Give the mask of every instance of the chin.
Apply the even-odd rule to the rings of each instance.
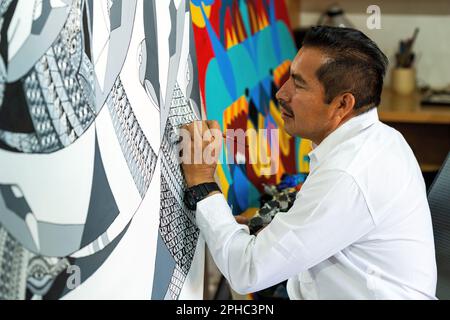
[[[289,124],[286,124],[285,122],[284,127],[284,131],[291,136],[295,136],[295,132],[294,131],[296,130],[292,130],[292,129]]]

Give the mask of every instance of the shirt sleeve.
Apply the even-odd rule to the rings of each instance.
[[[242,294],[258,291],[279,283],[310,268],[332,256],[361,238],[375,227],[370,211],[363,194],[352,176],[344,172],[330,170],[315,177],[309,177],[299,193],[293,206],[288,212],[277,214],[271,223],[256,236],[250,235],[247,227],[237,224],[223,195],[214,195],[198,203],[196,219],[200,230],[209,248],[215,262],[234,290]]]

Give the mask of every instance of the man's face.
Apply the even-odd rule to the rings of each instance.
[[[280,102],[281,107],[282,117],[285,123],[285,130],[292,136],[299,136],[303,138],[309,139],[318,144],[330,133],[334,130],[335,120],[335,110],[325,103],[325,92],[323,87],[317,78],[316,72],[328,59],[319,49],[311,48],[302,48],[297,55],[291,66],[291,76],[287,81],[280,89],[277,94],[277,98]]]

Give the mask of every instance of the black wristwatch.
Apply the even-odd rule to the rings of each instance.
[[[184,202],[188,209],[192,210],[196,210],[197,206],[197,203],[201,201],[207,197],[207,196],[213,192],[217,191],[221,192],[220,188],[219,187],[216,183],[205,183],[187,189],[185,192],[184,198]]]

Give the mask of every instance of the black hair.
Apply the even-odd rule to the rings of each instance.
[[[316,74],[318,79],[324,87],[326,103],[330,103],[336,96],[345,92],[349,92],[353,94],[356,100],[354,110],[363,109],[369,110],[380,105],[383,81],[389,61],[386,56],[373,41],[360,31],[354,29],[323,26],[317,26],[310,29],[305,36],[303,43],[303,47],[316,48],[322,51],[329,59],[318,69]]]

